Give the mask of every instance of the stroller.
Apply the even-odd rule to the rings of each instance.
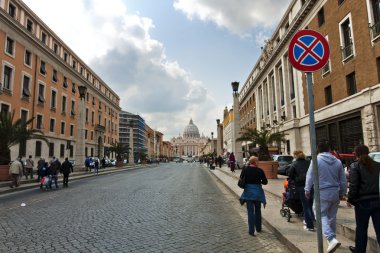
[[[288,178],[287,177],[284,181],[284,187],[285,191],[282,194],[282,206],[280,210],[280,214],[284,217],[286,217],[289,223],[292,216],[291,213],[291,210],[297,215],[300,217],[303,216],[303,209],[301,201],[298,194],[297,193],[295,184],[294,180],[292,180]]]

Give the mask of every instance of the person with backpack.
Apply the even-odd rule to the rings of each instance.
[[[43,159],[39,161],[38,168],[39,168],[38,172],[40,179],[41,177],[40,189],[42,190],[44,185],[46,185],[46,189],[48,188],[48,184],[44,181],[47,180],[49,180],[50,182],[48,171],[48,164],[49,163],[45,162],[42,164],[42,160],[45,161],[45,160]]]
[[[61,164],[59,160],[56,158],[54,156],[52,162],[51,160],[50,169],[50,176],[51,178],[49,186],[50,190],[52,187],[52,183],[54,180],[55,186],[56,190],[57,189],[59,188],[58,183],[58,174],[61,170]]]
[[[98,175],[99,167],[99,159],[97,158],[93,159],[95,160],[94,163],[94,174]]]
[[[308,200],[305,196],[305,184],[307,172],[310,165],[310,161],[305,159],[306,157],[302,150],[294,150],[293,155],[296,160],[292,162],[288,170],[288,175],[291,180],[294,180],[297,194],[301,201],[305,220],[304,221],[305,224],[303,228],[307,231],[314,231],[314,215],[312,207],[313,207],[313,193]]]

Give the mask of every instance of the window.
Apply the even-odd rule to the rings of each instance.
[[[68,56],[67,52],[64,52],[64,53],[63,57],[65,62],[68,62]]]
[[[51,109],[54,109],[55,111],[56,105],[56,98],[57,92],[54,90],[52,90],[51,93]]]
[[[85,130],[85,138],[87,141],[88,137],[88,130]]]
[[[92,115],[91,122],[93,126],[94,124],[94,112],[92,110]]]
[[[36,125],[37,129],[41,129],[39,130],[43,129],[43,120],[42,122],[43,118],[42,115],[38,114],[36,118],[36,122],[37,120]]]
[[[53,52],[54,50],[55,54],[59,54],[59,48],[57,44],[55,42],[53,46]]]
[[[87,158],[88,154],[88,149],[89,148],[85,147],[85,155]]]
[[[49,143],[49,157],[53,157],[54,155],[54,143]]]
[[[10,4],[9,2],[8,13],[12,18],[16,18],[16,7],[11,3]]]
[[[70,136],[74,136],[74,125],[71,124],[70,127]]]
[[[331,85],[328,86],[324,88],[325,97],[325,101],[326,105],[332,104],[333,100],[332,102],[332,90]]]
[[[14,44],[15,44],[14,40],[8,37],[6,39],[6,47],[5,49],[6,53],[12,56],[14,56]]]
[[[342,51],[342,55],[344,61],[352,56],[353,56],[354,51],[353,50],[353,45],[352,34],[350,18],[345,19],[340,25],[341,41]]]
[[[64,144],[60,144],[60,156],[61,158],[64,157],[65,149],[65,145]]]
[[[85,113],[85,121],[87,124],[88,120],[89,112],[88,108],[86,108]]]
[[[74,60],[73,59],[72,66],[75,70],[76,68],[76,61]]]
[[[47,40],[47,35],[43,32],[42,31],[41,38],[42,43],[46,45],[47,43],[46,44]]]
[[[60,131],[61,135],[64,135],[65,133],[65,122],[61,122],[61,130]]]
[[[42,152],[42,142],[40,141],[36,141],[35,150],[35,157],[40,157]]]
[[[3,81],[3,88],[9,90],[11,90],[12,85],[13,81],[13,68],[10,67],[6,65],[4,66]]]
[[[49,131],[52,132],[54,132],[55,126],[55,119],[51,118],[50,121]]]
[[[75,84],[76,83],[72,82],[72,93],[75,94],[76,92]]]
[[[283,82],[282,68],[280,67],[278,70],[279,82],[280,92],[281,102],[281,106],[285,105],[284,91]]]
[[[22,88],[23,86],[22,92],[22,96],[25,97],[29,97],[31,96],[30,92],[30,88],[28,88],[32,85],[30,85],[31,81],[31,78],[29,76],[25,75],[23,75],[23,79]]]
[[[290,96],[291,100],[295,98],[295,88],[294,83],[293,72],[293,68],[291,64],[290,65],[290,61],[288,65],[289,67],[289,73],[290,89]]]
[[[44,103],[45,101],[44,94],[44,90],[45,86],[43,84],[39,83],[38,96],[38,102],[40,103]]]
[[[69,148],[69,157],[72,158],[74,154],[73,151],[73,145],[70,145]]]
[[[26,110],[21,110],[21,117],[20,115],[21,121],[22,123],[26,123],[28,119],[28,111]]]
[[[40,73],[43,75],[47,74],[46,73],[46,63],[45,62],[41,60],[40,65]]]
[[[80,74],[83,75],[83,71],[84,71],[83,67],[80,67]]]
[[[93,96],[92,99],[92,105],[95,105],[95,96]]]
[[[67,100],[66,96],[62,96],[61,111],[63,113],[67,112],[66,111],[66,108]]]
[[[91,140],[95,139],[94,138],[94,133],[95,132],[91,131]],[[92,153],[92,152],[91,151],[91,153]]]
[[[324,8],[322,7],[319,11],[317,15],[318,17],[318,21],[319,27],[323,25],[325,21],[324,12]]]
[[[372,39],[376,38],[380,33],[380,0],[371,0],[371,5],[373,17],[372,26],[370,27],[371,29],[372,35]]]
[[[345,0],[338,0],[338,5],[341,5],[344,1]]]
[[[377,72],[378,78],[378,82],[380,82],[380,57],[379,57],[377,58],[376,58]]]
[[[63,87],[66,88],[68,87],[67,81],[67,77],[64,76],[63,79]]]
[[[53,73],[52,80],[55,84],[58,80],[57,77],[58,73],[57,75],[57,70],[55,69],[53,69]]]
[[[3,104],[2,102],[1,107],[1,114],[9,113],[10,111],[10,106],[6,104]]]
[[[31,67],[32,63],[31,59],[32,55],[30,51],[26,50],[25,49],[24,62],[26,66],[27,64],[27,66]]]
[[[71,116],[74,116],[75,114],[75,101],[71,101]]]
[[[29,19],[27,19],[27,26],[26,27],[29,32],[33,32],[33,21],[32,21]]]
[[[349,97],[350,96],[356,93],[357,91],[356,87],[356,83],[355,72],[352,72],[352,73],[346,76],[347,88],[347,92]]]

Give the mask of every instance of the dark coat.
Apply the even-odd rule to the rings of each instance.
[[[310,161],[309,161],[305,159],[297,159],[297,160],[293,162],[290,166],[288,170],[288,177],[295,181],[296,186],[305,186],[306,177],[308,169],[310,165]]]
[[[61,172],[64,174],[68,174],[73,171],[73,167],[71,163],[68,161],[64,161],[62,164],[61,168]]]

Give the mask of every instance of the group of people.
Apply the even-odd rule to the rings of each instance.
[[[369,220],[371,217],[376,234],[377,240],[380,247],[380,164],[369,157],[369,150],[367,146],[363,145],[359,145],[355,147],[354,152],[357,160],[350,165],[349,174],[349,190],[346,195],[347,185],[345,172],[341,161],[333,155],[327,142],[322,142],[318,144],[318,154],[317,158],[320,200],[322,231],[328,243],[327,250],[328,253],[334,252],[341,244],[336,238],[336,219],[339,203],[347,197],[347,207],[355,206],[356,227],[355,246],[349,246],[350,251],[357,253],[365,253],[367,245]],[[248,221],[248,231],[250,235],[254,236],[256,231],[261,232],[261,206],[266,204],[265,196],[262,186],[268,183],[263,170],[258,167],[258,161],[257,157],[252,156],[242,171],[240,177],[244,177],[246,182],[244,190],[240,198],[241,204],[247,203]],[[289,179],[295,181],[296,189],[302,204],[304,216],[304,229],[307,231],[314,231],[314,223],[315,217],[313,207],[314,175],[313,164],[305,158],[305,154],[302,151],[298,150],[293,153],[295,160],[291,165],[288,172]]]
[[[46,189],[51,189],[53,181],[57,190],[59,188],[58,183],[58,175],[59,173],[63,174],[63,187],[68,187],[68,182],[70,173],[73,172],[73,166],[66,157],[65,160],[62,164],[57,158],[53,157],[50,162],[46,162],[44,158],[40,158],[37,164],[37,171],[38,177],[37,182],[40,182],[40,187],[42,190],[45,185]],[[29,174],[33,180],[33,172],[34,162],[30,155],[25,164],[21,157],[17,158],[10,166],[9,172],[11,179],[11,188],[20,186],[20,179],[25,171],[29,172],[25,175],[27,180]]]

